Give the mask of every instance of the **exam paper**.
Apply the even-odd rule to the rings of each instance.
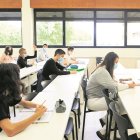
[[[137,85],[140,85],[140,80],[136,80],[132,81],[122,81],[123,84],[128,84],[133,82]]]
[[[46,106],[47,110],[47,112],[53,112],[55,107],[55,105],[49,105],[51,104],[47,105],[43,105]],[[24,108],[20,111],[23,112],[35,112],[36,108],[28,108],[30,109],[26,108]]]

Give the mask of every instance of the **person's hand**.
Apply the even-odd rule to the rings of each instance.
[[[47,108],[46,107],[41,105],[37,105],[35,112],[36,113],[40,116],[39,117],[43,116],[44,114],[47,110]]]
[[[74,61],[73,64],[78,64],[78,61]]]
[[[128,86],[129,84],[129,88],[133,88],[137,85],[134,83],[129,83]]]
[[[70,74],[76,74],[78,72],[76,71],[71,71]]]
[[[34,63],[34,62],[31,63],[33,67]]]
[[[33,46],[33,47],[36,52],[37,48],[34,44]]]

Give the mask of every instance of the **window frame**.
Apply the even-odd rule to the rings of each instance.
[[[22,44],[20,45],[0,45],[0,48],[5,48],[7,46],[11,46],[13,48],[21,48],[22,47],[23,42],[22,33],[22,20],[21,20],[22,16],[21,14],[21,17],[0,17],[0,21],[21,21],[21,42]],[[21,9],[0,9],[0,12],[21,12]]]
[[[66,26],[65,28],[66,21],[80,21],[78,20],[85,21],[83,20],[89,21],[93,21],[94,25],[93,40],[94,41],[93,46],[73,46],[76,48],[140,48],[140,45],[127,45],[127,22],[130,21],[140,21],[140,16],[139,18],[127,17],[127,12],[140,12],[140,10],[138,9],[132,10],[134,9],[34,9],[34,22],[35,40],[35,44],[40,48],[43,46],[41,45],[37,45],[36,26],[36,21],[41,20],[50,20],[61,20],[63,23],[63,44],[61,45],[49,45],[49,48],[66,48],[69,46],[66,46]],[[97,20],[123,20],[124,22],[124,46],[97,46],[96,43],[96,26]],[[66,18],[65,14],[66,12],[67,11],[93,11],[94,13],[94,17],[92,18]],[[97,18],[96,16],[96,12],[98,11],[124,11],[124,18]],[[62,17],[40,17],[36,17],[36,12],[44,12],[42,11],[47,12],[62,12]]]

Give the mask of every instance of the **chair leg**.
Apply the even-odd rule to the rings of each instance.
[[[108,120],[109,114],[107,110],[107,118],[106,129],[105,140],[107,140],[108,130]]]
[[[73,140],[75,140],[74,132],[74,128],[73,126],[72,133]]]
[[[116,135],[117,127],[117,123],[115,121],[115,125],[114,134],[114,140],[116,140]]]
[[[110,118],[109,127],[108,140],[110,140],[110,134],[111,130],[112,118],[112,112],[110,111],[109,110],[110,114]]]
[[[69,139],[64,135],[64,138],[67,140]]]
[[[76,135],[76,139],[78,140],[78,136],[77,123],[77,119],[76,112],[72,110],[70,110],[74,113],[75,119],[75,123]]]
[[[80,113],[81,115],[80,108],[80,100],[79,98],[79,102],[78,115],[78,125],[80,129]]]
[[[86,111],[86,100],[85,102],[84,111],[83,118],[83,122],[82,135],[82,140],[84,140],[84,133],[85,123]]]

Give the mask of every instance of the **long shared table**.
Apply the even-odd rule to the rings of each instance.
[[[23,131],[13,137],[7,137],[5,133],[2,131],[0,134],[0,139],[7,140],[26,140],[40,140],[62,140],[64,136],[65,131],[67,124],[71,111],[72,106],[74,98],[76,94],[80,84],[80,82],[84,74],[86,74],[87,67],[89,60],[87,59],[82,59],[87,63],[83,64],[78,64],[79,68],[85,68],[85,71],[78,72],[77,74],[72,74],[68,75],[58,76],[53,80],[49,86],[48,86],[33,99],[33,102],[40,104],[45,100],[46,100],[45,104],[53,104],[60,99],[64,100],[64,101],[66,105],[66,111],[63,113],[56,113],[55,109],[52,116],[52,117],[49,123],[44,123],[32,124]]]
[[[118,93],[123,105],[126,110],[127,113],[130,119],[137,134],[138,138],[140,138],[140,86],[136,86],[135,88],[123,90],[124,91],[119,91]],[[140,78],[140,69],[124,69],[122,70],[118,70],[115,74],[115,75],[117,79],[124,78],[132,78],[132,80],[139,80]]]

